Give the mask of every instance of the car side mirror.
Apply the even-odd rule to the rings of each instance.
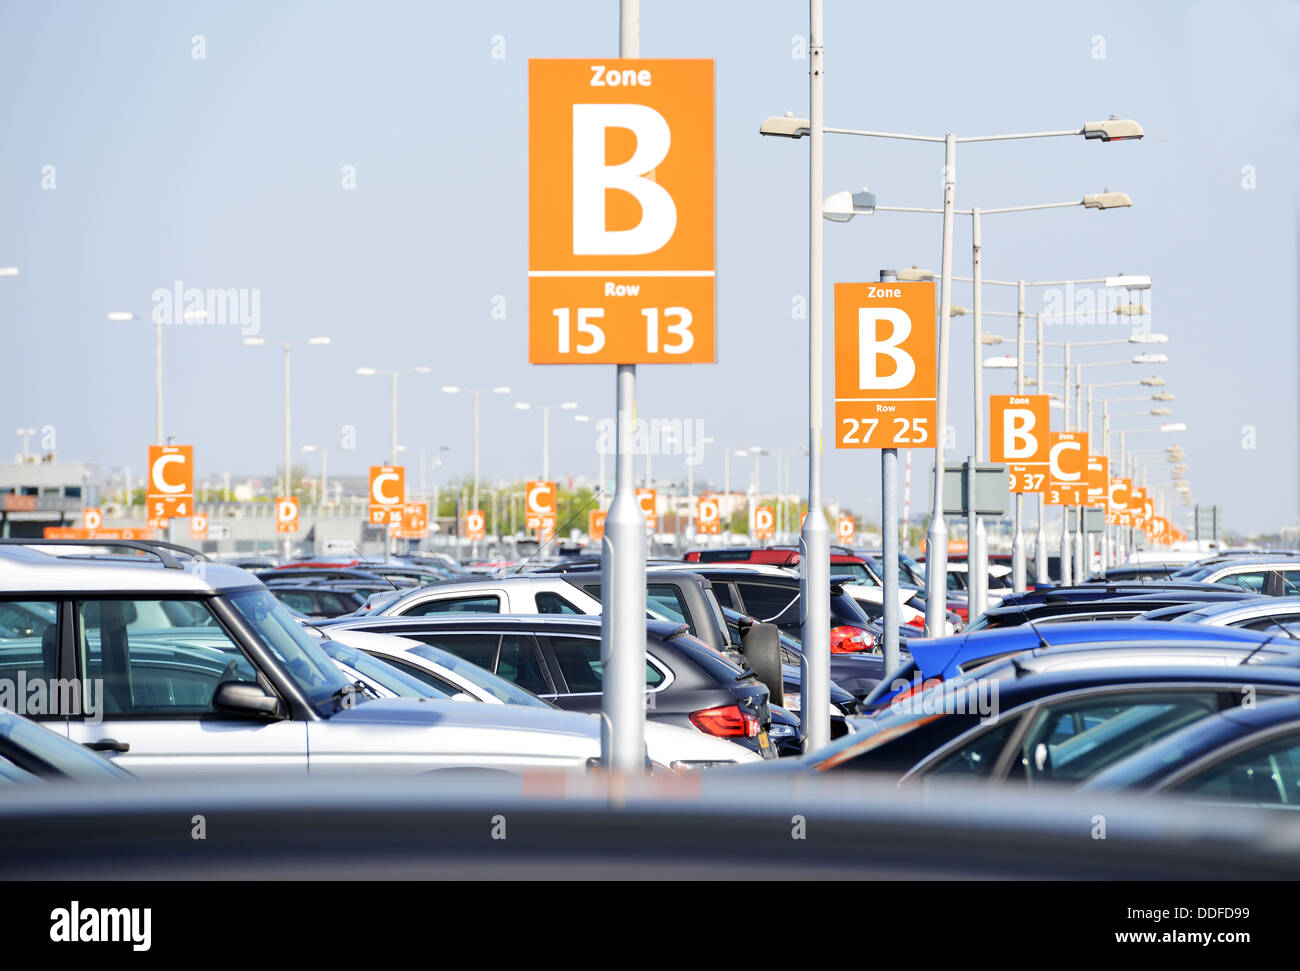
[[[763,622],[754,622],[742,636],[742,651],[749,666],[757,677],[769,690],[769,703],[778,707],[784,707],[784,683],[781,654],[780,633],[776,625]]]
[[[281,703],[279,699],[257,682],[228,681],[220,684],[214,693],[212,704],[216,710],[226,714],[263,718],[274,720],[284,717]]]

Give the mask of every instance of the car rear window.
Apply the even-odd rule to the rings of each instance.
[[[743,674],[742,670],[717,651],[689,633],[683,632],[664,638],[664,642],[675,648],[713,680],[722,685],[734,684]]]

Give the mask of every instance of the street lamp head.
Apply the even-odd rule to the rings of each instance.
[[[1175,396],[1173,393],[1165,392],[1159,392],[1151,395],[1152,400],[1159,401],[1171,401],[1175,400]]]
[[[1160,428],[1160,432],[1182,432],[1187,430],[1186,424],[1182,422],[1161,423]]]
[[[372,376],[378,373],[376,369],[369,367],[356,368],[356,374],[366,376]]]
[[[315,346],[329,345],[331,342],[331,338],[326,336],[316,336],[308,339],[307,344]]]
[[[1150,409],[1150,414],[1154,416],[1167,416],[1171,414],[1171,409],[1164,407]]]
[[[1099,139],[1105,142],[1121,140],[1141,139],[1144,133],[1140,124],[1131,119],[1120,119],[1112,117],[1104,121],[1087,122],[1081,132],[1087,140]]]
[[[1128,339],[1130,343],[1147,344],[1165,344],[1169,342],[1169,335],[1154,333],[1133,333]]]
[[[266,342],[265,338],[259,337],[244,337],[242,343],[246,346],[264,346]]]
[[[128,312],[109,312],[106,318],[110,321],[128,321],[139,318],[135,314]]]
[[[0,267],[0,277],[15,277],[19,276],[19,268],[14,266],[8,266],[6,267]]]
[[[1016,356],[1009,355],[984,359],[983,366],[990,369],[1015,369],[1018,365],[1018,360]]]
[[[901,269],[896,272],[897,279],[901,282],[932,282],[939,279],[939,274],[934,271],[913,266],[908,269]]]
[[[513,407],[517,410],[530,410],[533,406],[529,403],[523,402],[516,402]]]
[[[454,394],[459,393],[461,389],[457,386],[444,386],[440,389],[443,393]]]
[[[508,394],[511,392],[511,388],[508,386],[498,386],[491,389],[493,394]]]
[[[772,116],[765,119],[760,126],[760,134],[765,135],[792,138],[796,139],[810,134],[811,126],[809,119],[795,117],[792,112],[786,112],[781,116]]]
[[[188,322],[194,322],[206,320],[208,316],[206,310],[187,310],[182,313],[181,320]]]
[[[425,374],[431,373],[431,368],[424,366],[416,366],[411,369],[414,373]]]
[[[1106,288],[1117,288],[1121,287],[1131,290],[1145,290],[1151,288],[1151,276],[1121,274],[1116,276],[1105,278],[1105,284]]]
[[[1137,315],[1145,315],[1149,314],[1149,309],[1145,306],[1139,303],[1129,303],[1115,306],[1115,313],[1118,315],[1130,316]]]
[[[1082,205],[1087,208],[1093,208],[1101,210],[1117,208],[1131,207],[1132,203],[1130,197],[1125,193],[1121,192],[1103,191],[1103,192],[1083,196]]]
[[[1140,384],[1150,387],[1160,387],[1165,385],[1165,379],[1158,377],[1149,377],[1140,379]]]
[[[1005,338],[1000,335],[986,333],[981,335],[981,343],[985,345],[997,345],[1005,342]]]
[[[317,446],[313,445],[301,445],[301,452],[312,453],[318,451]]]
[[[564,410],[569,410],[576,409],[578,406],[577,402],[569,401],[561,403],[559,407]]]
[[[964,306],[955,305],[950,307],[950,316],[955,317],[960,316],[964,316],[971,312]]]
[[[1055,395],[1049,397],[1049,407],[1063,410],[1065,407],[1065,403]]]
[[[828,220],[838,222],[849,222],[858,214],[870,215],[876,210],[876,195],[864,188],[859,192],[842,191],[826,197],[823,203],[823,217]]]
[[[1167,355],[1154,353],[1135,354],[1132,359],[1132,363],[1141,364],[1148,364],[1167,363],[1168,359]]]
[[[573,420],[577,422],[581,422],[585,423],[590,421],[590,416],[583,414],[573,415]]]

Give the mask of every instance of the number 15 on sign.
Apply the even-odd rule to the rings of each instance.
[[[936,348],[933,282],[835,285],[835,443],[837,448],[903,448],[934,447],[936,415]]]

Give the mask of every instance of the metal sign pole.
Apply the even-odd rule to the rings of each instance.
[[[898,450],[894,448],[881,449],[882,501],[882,610],[884,671],[886,675],[896,670],[900,664],[899,643],[899,580],[898,459]],[[880,282],[892,282],[897,280],[896,272],[881,270]]]
[[[601,654],[604,673],[601,714],[601,760],[613,773],[641,773],[644,767],[646,612],[646,526],[635,492],[635,457],[633,446],[636,392],[636,366],[617,365],[616,392],[617,428],[616,437],[615,494],[607,515],[602,547],[602,601]],[[620,57],[639,57],[639,0],[620,0]]]

